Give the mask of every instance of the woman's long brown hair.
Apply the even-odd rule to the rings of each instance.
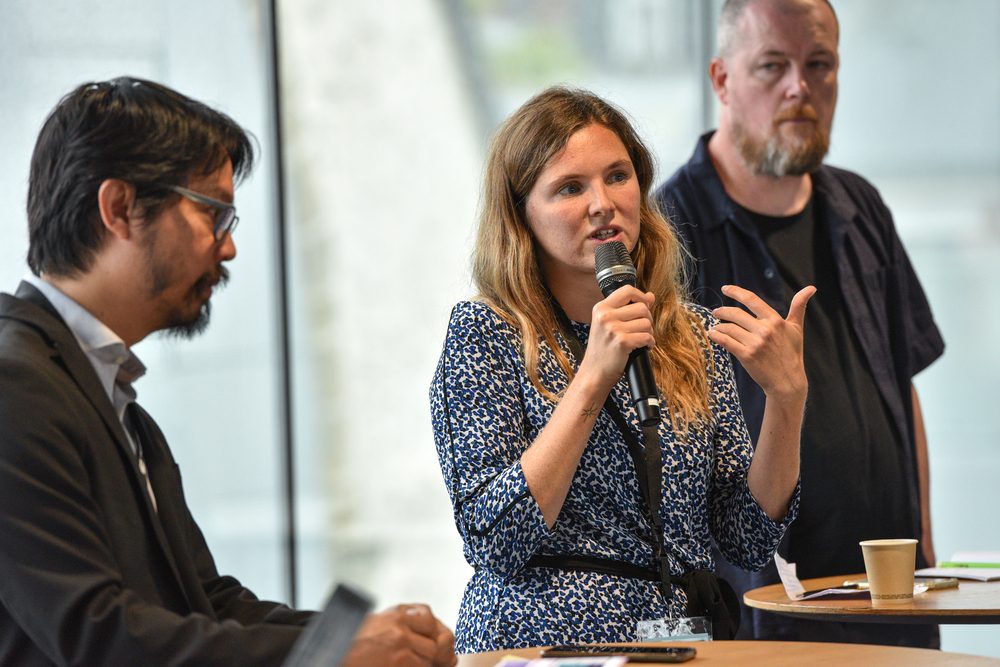
[[[667,221],[649,199],[654,173],[652,156],[621,111],[588,91],[553,86],[528,101],[503,123],[494,137],[488,157],[472,270],[479,297],[520,330],[527,373],[532,384],[550,400],[559,401],[559,395],[541,383],[538,370],[540,342],[546,342],[569,379],[575,373],[555,337],[559,328],[537,256],[536,246],[526,221],[526,199],[545,165],[564,148],[572,135],[591,124],[606,126],[620,138],[632,160],[641,192],[639,240],[632,252],[639,284],[657,296],[652,312],[657,345],[650,351],[655,377],[672,417],[686,424],[709,415],[709,393],[705,367],[708,338],[699,320],[683,304],[683,250]]]

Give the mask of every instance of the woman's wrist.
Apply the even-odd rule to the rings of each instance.
[[[587,399],[596,400],[602,404],[620,378],[609,377],[599,372],[595,372],[587,365],[585,361],[577,371],[569,386],[569,390],[576,392],[582,397]]]
[[[769,402],[789,410],[803,410],[808,396],[808,381],[803,378],[801,382],[791,383],[786,386],[779,389],[777,388],[765,389],[765,396]]]

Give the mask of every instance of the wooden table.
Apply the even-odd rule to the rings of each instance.
[[[1000,665],[999,659],[923,649],[870,645],[827,643],[751,641],[711,641],[690,643],[680,642],[669,645],[694,647],[697,651],[696,657],[682,665],[726,665],[784,667],[800,667],[805,664],[814,667],[853,665],[878,665],[882,667],[906,666],[993,667]],[[490,652],[459,656],[458,667],[494,667],[501,658],[508,655],[533,658],[540,657],[540,648]],[[663,665],[675,665],[678,663],[657,663]]]
[[[784,615],[799,617],[807,616],[811,620],[820,620],[877,623],[948,624],[1000,624],[1000,582],[960,581],[958,588],[931,590],[915,596],[912,602],[896,605],[873,607],[870,599],[843,599],[831,598],[795,601],[788,598],[781,583],[751,590],[744,595],[744,602],[751,607]],[[801,584],[809,591],[836,587],[846,580],[866,578],[864,574],[835,576],[804,580]]]

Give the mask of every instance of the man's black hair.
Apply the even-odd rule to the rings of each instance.
[[[106,82],[84,83],[64,97],[47,117],[37,140],[31,161],[27,207],[29,230],[28,265],[35,274],[71,276],[88,270],[105,236],[98,210],[98,189],[105,179],[120,179],[134,185],[137,206],[148,220],[169,200],[178,196],[165,186],[186,185],[191,175],[210,175],[230,159],[237,182],[251,172],[255,155],[250,135],[229,117],[158,83],[124,76]]]

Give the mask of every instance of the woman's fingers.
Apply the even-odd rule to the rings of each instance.
[[[770,318],[775,317],[780,318],[780,315],[763,300],[753,292],[735,285],[723,285],[721,290],[724,295],[744,305],[758,318]]]
[[[730,306],[714,309],[713,314],[721,320],[709,333],[710,338],[735,356],[755,381],[768,395],[802,397],[807,386],[803,358],[803,324],[807,304],[816,291],[815,287],[809,286],[799,291],[790,302],[788,318],[784,318],[754,293],[733,285],[723,286],[723,293],[747,307],[752,313]]]
[[[797,292],[791,301],[787,321],[794,323],[801,327],[803,326],[806,306],[810,299],[815,295],[817,290],[814,286],[808,286]]]

